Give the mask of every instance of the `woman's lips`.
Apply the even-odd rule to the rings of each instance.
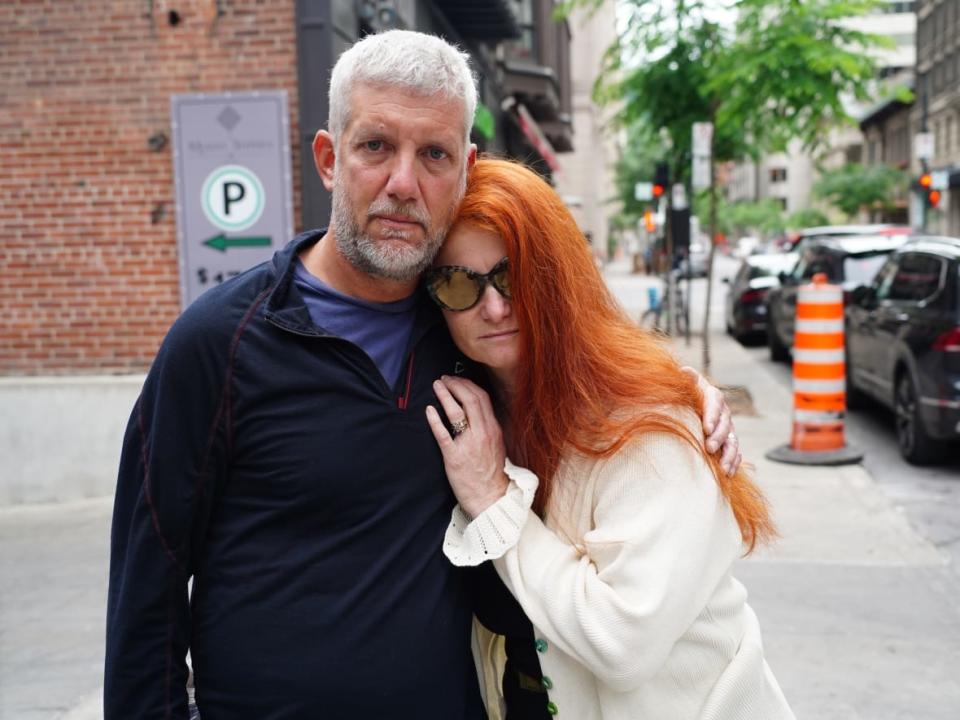
[[[480,336],[480,339],[501,339],[505,338],[512,337],[518,334],[519,330],[514,328],[513,330],[503,331],[502,332],[490,333]]]

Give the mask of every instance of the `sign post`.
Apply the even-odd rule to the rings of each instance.
[[[243,93],[174,95],[171,99],[173,154],[182,309],[206,290],[267,259],[293,237],[292,187],[287,100],[284,90]]]

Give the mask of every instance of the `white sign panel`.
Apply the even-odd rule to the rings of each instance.
[[[694,190],[701,190],[709,188],[711,185],[710,158],[694,156],[693,160],[692,175],[691,183]]]
[[[688,208],[686,190],[684,184],[674,184],[672,187],[672,207],[677,210],[682,210]]]
[[[694,156],[705,156],[709,157],[712,153],[712,141],[714,128],[712,123],[694,123],[692,127],[692,151]]]
[[[949,179],[950,175],[949,171],[933,171],[931,174],[931,189],[935,190],[946,191],[949,187]]]
[[[649,201],[653,199],[653,184],[648,182],[637,182],[635,186],[634,196],[637,201]]]
[[[915,137],[915,144],[914,146],[916,159],[921,160],[931,160],[934,154],[934,137],[932,133],[918,133]]]

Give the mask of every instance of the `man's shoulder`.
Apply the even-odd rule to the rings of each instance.
[[[236,325],[254,306],[263,300],[275,283],[275,274],[272,261],[266,261],[223,283],[206,291],[185,309],[176,322],[173,328],[194,329],[209,332],[213,332]]]
[[[272,261],[267,261],[203,293],[183,311],[173,324],[163,342],[161,349],[162,355],[197,359],[199,355],[208,356],[221,356],[225,358],[234,339],[251,322],[255,322],[262,313],[258,312],[276,282],[276,275]]]

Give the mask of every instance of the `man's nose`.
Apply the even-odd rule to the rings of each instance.
[[[480,301],[482,314],[487,319],[493,322],[497,322],[509,316],[512,310],[510,301],[501,294],[492,284],[488,283],[485,287]]]
[[[399,153],[395,158],[385,190],[388,195],[395,200],[402,202],[406,202],[419,199],[419,186],[417,172],[416,157],[409,153]]]

